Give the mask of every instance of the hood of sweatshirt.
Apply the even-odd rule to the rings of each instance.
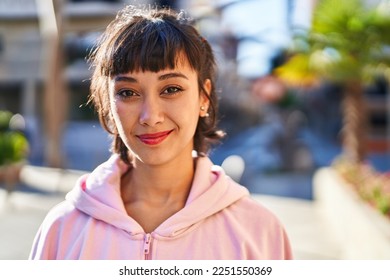
[[[206,218],[220,211],[249,194],[247,189],[239,185],[227,176],[221,167],[212,164],[209,158],[205,157],[199,157],[197,161],[195,174],[191,189],[184,208],[179,211],[170,217],[154,230],[154,234],[172,238],[185,232]],[[96,219],[128,232],[132,235],[144,234],[144,231],[138,223],[127,214],[121,196],[120,185],[121,177],[129,168],[117,155],[113,155],[105,162],[96,168],[92,173],[82,176],[77,182],[75,187],[66,195],[66,200],[75,206],[80,211]]]

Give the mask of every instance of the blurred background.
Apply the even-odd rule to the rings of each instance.
[[[291,229],[294,249],[298,257],[307,259],[342,258],[336,237],[334,240],[315,209],[315,198],[313,186],[313,176],[318,169],[329,166],[342,151],[341,132],[343,125],[342,110],[343,90],[337,83],[322,82],[315,87],[289,87],[275,75],[275,70],[285,62],[296,30],[304,31],[311,27],[313,11],[318,0],[189,0],[185,1],[65,0],[0,0],[0,111],[7,112],[11,129],[27,138],[26,156],[23,160],[22,181],[12,178],[10,170],[4,172],[0,190],[4,190],[0,213],[0,259],[22,259],[27,257],[34,234],[48,209],[63,198],[65,192],[72,187],[71,182],[82,173],[90,171],[109,156],[110,138],[101,127],[93,110],[87,102],[91,72],[85,58],[91,50],[96,39],[122,6],[129,4],[156,4],[184,10],[194,19],[197,27],[213,46],[219,67],[218,86],[220,90],[220,125],[227,133],[227,138],[213,150],[210,156],[215,163],[223,165],[233,178],[248,188],[253,195],[274,210]],[[390,168],[390,103],[388,85],[385,79],[379,79],[364,88],[364,101],[367,107],[367,161],[379,172],[388,172]],[[367,1],[367,5],[375,5],[381,1]]]

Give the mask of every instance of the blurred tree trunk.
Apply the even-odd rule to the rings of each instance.
[[[67,117],[68,99],[68,94],[64,74],[64,56],[62,40],[63,38],[63,17],[62,8],[65,2],[64,0],[54,0],[50,1],[42,0],[37,0],[40,11],[40,26],[46,48],[44,55],[44,61],[48,61],[45,67],[44,96],[44,117],[43,115],[45,138],[45,151],[44,149],[45,164],[52,167],[63,167],[64,163],[62,148],[62,142],[64,125]]]
[[[347,82],[345,87],[343,104],[343,128],[342,133],[344,154],[346,158],[354,163],[362,163],[366,157],[366,140],[367,124],[366,111],[364,99],[364,92],[362,84],[359,80],[353,80]]]

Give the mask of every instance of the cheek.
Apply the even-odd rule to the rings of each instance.
[[[118,107],[116,103],[116,102],[111,101],[110,104],[110,111],[116,125],[117,125],[117,122],[119,118],[119,112]]]
[[[177,106],[173,117],[177,122],[182,129],[185,129],[192,133],[193,132],[195,131],[199,118],[199,109],[197,105],[198,104],[190,104],[186,103],[188,104]]]
[[[127,115],[126,117],[126,111],[129,111],[124,108],[125,106],[119,102],[112,101],[110,104],[111,113],[113,118],[114,123],[119,133],[123,132],[125,126],[128,120],[129,120]]]

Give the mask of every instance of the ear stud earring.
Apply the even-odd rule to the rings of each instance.
[[[207,109],[203,106],[201,106],[200,109],[201,111],[205,111]],[[209,117],[209,113],[207,112],[201,117]]]

